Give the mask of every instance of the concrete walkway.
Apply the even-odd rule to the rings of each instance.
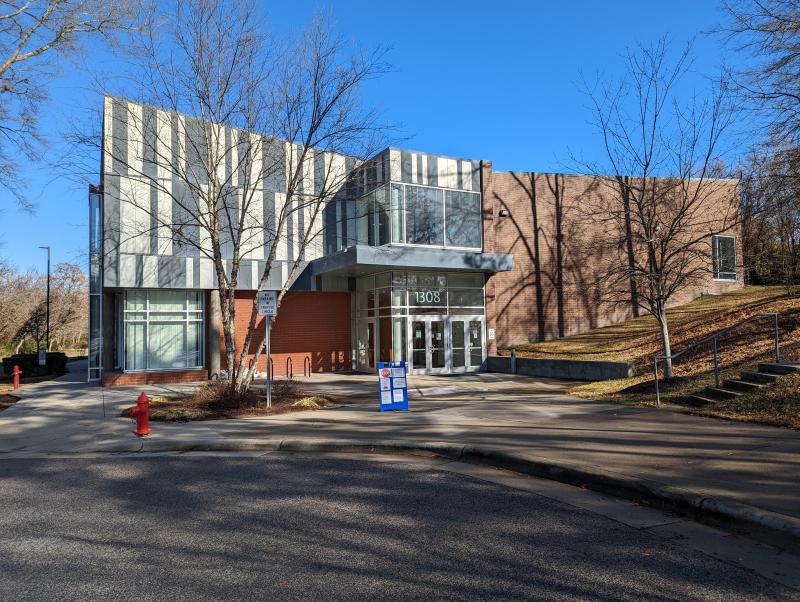
[[[524,457],[646,480],[719,499],[737,502],[800,519],[800,432],[692,416],[648,408],[632,408],[592,402],[564,395],[566,382],[491,374],[457,377],[410,377],[411,412],[377,412],[375,377],[352,375],[317,375],[303,382],[307,390],[348,398],[353,402],[341,408],[261,418],[174,424],[154,423],[149,445],[198,441],[301,439],[431,442],[466,444],[507,451]],[[141,442],[132,435],[133,421],[118,416],[121,409],[133,403],[140,389],[105,389],[85,384],[85,362],[70,363],[72,373],[54,381],[27,385],[20,390],[22,400],[0,414],[0,452],[7,456],[67,452],[90,452],[141,448]],[[148,394],[165,394],[185,387],[148,387]]]

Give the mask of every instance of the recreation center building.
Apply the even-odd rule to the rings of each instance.
[[[585,210],[615,191],[616,177],[493,171],[491,161],[458,158],[389,147],[365,162],[324,152],[309,163],[303,186],[315,187],[320,171],[337,161],[351,173],[318,215],[298,214],[286,224],[265,288],[278,290],[291,279],[271,333],[273,374],[352,370],[372,373],[379,361],[406,360],[412,373],[450,374],[481,371],[500,347],[567,336],[629,318],[633,306],[601,304],[603,279],[610,262],[625,261],[625,248],[609,251],[591,243],[609,223],[593,217]],[[226,368],[215,263],[202,251],[204,231],[194,221],[181,217],[173,199],[182,183],[161,168],[159,161],[186,161],[195,130],[189,117],[114,97],[105,97],[100,184],[90,189],[90,379],[113,385],[200,380],[218,377]],[[717,294],[742,285],[736,228],[721,234],[708,234],[708,277],[682,293],[681,302],[703,294]],[[242,340],[271,244],[253,243],[241,263],[236,299],[237,338]],[[264,181],[257,201],[266,224],[286,201],[286,178],[279,174]],[[718,179],[717,192],[705,200],[709,215],[728,213],[738,205],[739,181]],[[299,243],[312,220],[319,233],[298,259]],[[280,143],[286,158],[298,150],[293,145]],[[198,245],[180,244],[185,236],[197,236]],[[226,139],[241,133],[220,125]],[[151,130],[158,143],[145,143]],[[262,355],[260,370],[268,369]]]

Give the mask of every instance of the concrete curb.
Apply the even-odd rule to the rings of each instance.
[[[517,473],[549,479],[657,507],[687,513],[697,520],[741,531],[769,543],[800,551],[800,519],[773,512],[737,502],[721,500],[691,491],[660,484],[641,478],[621,475],[593,467],[577,466],[539,458],[525,457],[504,451],[476,446],[433,442],[308,439],[238,439],[232,438],[183,441],[152,439],[137,440],[135,444],[111,444],[103,447],[103,452],[212,452],[261,451],[316,452],[414,454],[432,455],[458,461],[495,467]]]

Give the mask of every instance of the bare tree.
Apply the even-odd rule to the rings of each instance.
[[[731,114],[727,111],[725,89],[715,86],[704,99],[693,98],[683,104],[677,95],[677,87],[689,64],[688,46],[673,63],[669,59],[668,45],[664,39],[653,45],[628,52],[626,76],[620,84],[590,92],[594,118],[602,138],[613,177],[601,176],[608,169],[588,164],[588,169],[606,184],[607,193],[588,201],[584,209],[593,221],[601,220],[609,225],[593,244],[597,250],[616,257],[604,279],[604,297],[607,302],[623,304],[634,303],[655,317],[659,325],[664,356],[671,356],[670,336],[666,310],[670,302],[683,291],[705,281],[712,269],[712,235],[727,231],[737,224],[738,184],[722,179],[719,158],[723,137],[731,124]],[[665,361],[665,377],[672,377],[672,362]]]
[[[55,346],[62,347],[66,339],[79,340],[86,334],[86,325],[88,321],[88,285],[87,278],[80,266],[70,263],[60,262],[55,265],[51,279],[51,313],[50,352]]]
[[[11,348],[16,354],[29,342],[38,348],[46,333],[46,277],[38,272],[19,272],[4,262],[0,262],[0,305],[3,309],[0,319],[0,347]],[[70,340],[73,345],[85,338],[88,319],[87,284],[86,277],[80,266],[69,263],[57,263],[51,276],[51,351],[57,346],[63,348],[63,343]]]
[[[800,153],[796,148],[767,144],[752,151],[743,163],[742,224],[743,253],[748,282],[759,284],[785,284],[791,292],[800,282]]]
[[[1,0],[0,5],[0,185],[15,195],[24,208],[32,207],[17,185],[20,154],[32,161],[38,158],[43,139],[38,128],[39,105],[47,98],[47,84],[57,72],[58,64],[80,52],[85,38],[92,36],[108,36],[130,27],[137,14],[136,4],[131,0],[119,0],[112,2],[101,0]]]
[[[791,140],[796,146],[800,140],[800,0],[730,0],[723,5],[730,21],[721,30],[736,44],[739,51],[751,53],[754,60],[749,66],[736,70],[733,74],[738,89],[749,103],[745,107],[760,114],[766,114],[771,125],[771,137],[778,140]],[[744,60],[738,64],[747,64]]]
[[[257,304],[254,298],[243,337],[237,338],[235,291],[240,284],[243,261],[264,250],[264,266],[256,281],[260,290],[267,284],[281,245],[293,244],[287,275],[279,294],[279,305],[292,282],[300,273],[312,248],[320,248],[323,207],[343,186],[349,175],[347,157],[369,157],[376,149],[380,131],[375,113],[362,105],[360,84],[383,71],[382,52],[351,51],[342,39],[334,35],[326,18],[315,18],[309,27],[287,40],[270,34],[254,3],[219,0],[187,0],[156,13],[140,36],[139,103],[115,102],[126,113],[119,118],[126,123],[124,139],[115,134],[104,145],[107,159],[127,173],[127,181],[138,181],[172,201],[173,209],[168,215],[152,209],[148,195],[132,190],[105,190],[103,194],[118,194],[121,203],[136,208],[143,220],[122,227],[120,242],[153,234],[192,253],[213,260],[221,303],[222,326],[231,394],[237,396],[249,388],[265,343],[263,334],[256,331]],[[266,212],[263,193],[268,189],[278,191],[272,210]],[[258,343],[253,364],[247,363],[252,344]],[[299,236],[288,237],[290,226]]]

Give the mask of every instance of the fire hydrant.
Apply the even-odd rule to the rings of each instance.
[[[143,391],[137,399],[137,405],[130,408],[131,414],[136,420],[136,429],[135,434],[140,437],[146,436],[150,434],[149,423],[149,405],[150,401],[147,395]]]
[[[16,364],[13,369],[13,390],[18,390],[20,386],[19,382],[20,376],[23,372]]]

